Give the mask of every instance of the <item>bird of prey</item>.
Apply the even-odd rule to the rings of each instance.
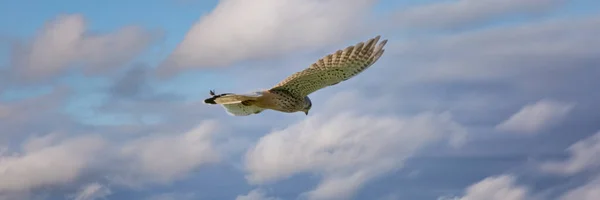
[[[382,56],[387,39],[379,42],[380,36],[378,35],[365,42],[361,42],[330,54],[323,57],[305,69],[291,75],[270,89],[255,92],[248,94],[238,94],[230,93],[216,94],[212,89],[210,92],[211,97],[204,100],[205,104],[219,104],[224,107],[229,114],[235,116],[245,116],[253,114],[257,114],[267,109],[288,113],[303,112],[307,115],[312,106],[312,103],[308,95],[320,89],[337,84],[350,78],[360,73],[371,66]]]

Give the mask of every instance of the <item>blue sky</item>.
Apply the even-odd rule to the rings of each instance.
[[[0,199],[74,199],[79,200],[114,199],[182,200],[195,199],[278,200],[298,199],[453,200],[592,200],[600,187],[600,162],[596,158],[600,148],[600,96],[597,92],[599,66],[600,2],[588,0],[523,0],[519,1],[481,0],[287,0],[226,0],[218,1],[172,0],[87,2],[70,0],[33,2],[0,0],[0,180]],[[243,93],[268,88],[327,54],[376,36],[388,39],[385,54],[370,68],[352,79],[309,95],[314,105],[309,115],[271,111],[243,117],[229,116],[222,107],[202,103],[209,91]]]

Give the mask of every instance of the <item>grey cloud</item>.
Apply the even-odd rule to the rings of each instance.
[[[127,97],[136,95],[142,92],[143,90],[148,89],[146,84],[147,74],[147,70],[142,66],[136,65],[126,72],[124,76],[120,79],[110,88],[110,92],[115,95]]]
[[[598,50],[590,47],[599,45],[595,37],[600,31],[599,25],[600,17],[593,15],[589,16],[567,19],[557,19],[536,23],[529,23],[515,26],[490,28],[447,36],[432,37],[425,40],[394,42],[396,48],[389,51],[398,59],[405,60],[406,64],[414,66],[409,70],[414,78],[409,80],[464,80],[493,80],[516,81],[523,83],[534,75],[544,71],[558,73],[564,70],[582,69],[599,62],[597,58]]]
[[[135,64],[126,71],[125,74],[118,78],[114,83],[108,90],[109,94],[113,97],[115,97],[111,100],[117,100],[123,99],[141,101],[164,101],[179,100],[183,98],[179,96],[174,94],[163,94],[157,93],[151,85],[153,78],[152,69],[148,66],[144,64]]]
[[[207,117],[193,118],[184,115],[191,115],[206,116],[202,108],[193,102],[189,102],[185,96],[169,92],[159,92],[155,87],[159,82],[155,81],[151,68],[145,64],[136,64],[126,68],[123,75],[113,77],[109,86],[101,89],[101,91],[106,93],[107,97],[101,104],[91,107],[92,111],[104,115],[120,115],[131,119],[133,124],[129,124],[110,128],[104,127],[113,131],[120,132],[127,130],[131,132],[154,132],[164,130],[164,124],[173,123],[173,126],[181,126],[179,130],[184,130],[190,126],[196,125],[198,119],[204,119]],[[191,123],[183,123],[188,120]],[[173,122],[178,122],[176,125]]]
[[[146,200],[190,200],[197,199],[196,195],[193,193],[162,193],[164,194],[159,194],[153,195],[145,199]]]
[[[513,16],[521,14],[529,15],[536,14],[555,8],[567,1],[561,0],[459,0],[457,1],[444,1],[421,5],[407,8],[402,10],[396,11],[392,18],[394,25],[399,25],[404,28],[435,28],[439,29],[456,28],[464,27],[469,25],[478,24],[482,24],[486,22],[506,16]]]
[[[0,193],[0,199],[7,200],[21,200],[25,199],[38,200],[43,200],[47,197],[44,195],[31,195],[30,193],[24,192],[2,192],[4,193]]]
[[[53,89],[50,93],[18,101],[0,102],[0,127],[3,127],[0,131],[0,143],[10,141],[14,142],[22,140],[26,137],[25,133],[43,133],[57,131],[64,131],[76,126],[73,120],[61,111],[71,91],[68,87],[58,87]]]

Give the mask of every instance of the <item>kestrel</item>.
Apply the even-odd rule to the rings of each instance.
[[[295,73],[285,79],[270,89],[247,94],[235,94],[231,93],[217,94],[211,90],[210,93],[211,97],[204,100],[205,104],[221,104],[231,116],[244,116],[261,113],[263,110],[269,109],[287,113],[292,113],[302,111],[307,115],[312,106],[312,103],[308,95],[320,89],[337,84],[350,78],[360,73],[375,63],[381,56],[384,52],[383,48],[387,42],[387,39],[379,42],[380,37],[379,35],[365,42],[361,42],[323,57],[304,70]]]

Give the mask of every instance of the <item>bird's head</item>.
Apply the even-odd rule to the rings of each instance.
[[[308,115],[308,113],[312,106],[312,103],[309,97],[307,96],[305,96],[304,101],[303,107],[302,111],[307,115]]]

